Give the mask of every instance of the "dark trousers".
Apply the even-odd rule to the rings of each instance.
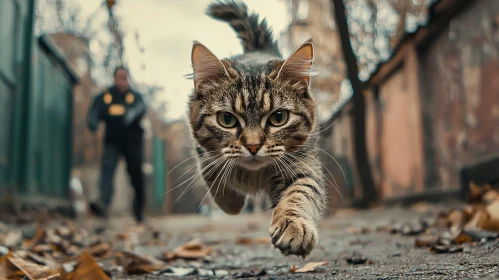
[[[145,194],[144,183],[144,176],[142,171],[143,155],[143,140],[142,139],[128,143],[121,143],[107,142],[105,145],[102,159],[100,189],[100,199],[104,204],[107,209],[111,203],[114,189],[113,184],[113,179],[115,171],[120,155],[124,156],[126,161],[128,173],[130,177],[131,183],[134,189],[135,195],[133,207],[134,216],[138,222],[143,221],[144,215]]]

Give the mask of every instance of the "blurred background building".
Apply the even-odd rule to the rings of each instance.
[[[27,0],[2,0],[0,5],[0,204],[17,208],[45,205],[63,207],[70,205],[69,182],[72,176],[81,180],[87,200],[97,196],[103,127],[94,135],[86,129],[86,114],[93,96],[103,90],[110,81],[111,69],[122,63],[131,63],[133,83],[144,95],[150,108],[143,124],[146,130],[146,162],[143,167],[147,177],[149,214],[195,213],[207,190],[196,175],[194,144],[184,117],[172,117],[171,113],[186,111],[177,104],[184,104],[192,82],[181,80],[181,76],[188,73],[188,50],[192,40],[207,34],[191,34],[184,30],[198,30],[197,26],[174,26],[158,39],[148,35],[158,33],[149,27],[142,29],[129,27],[147,23],[142,15],[128,16],[138,2],[117,1],[114,9],[102,1]],[[376,200],[385,202],[456,197],[465,190],[470,180],[497,184],[499,177],[499,108],[498,84],[499,78],[499,2],[492,0],[345,0],[351,43],[356,54],[366,102],[366,136],[368,155],[377,194]],[[327,0],[246,1],[250,9],[255,5],[274,23],[283,53],[289,54],[309,38],[314,38],[317,76],[311,81],[319,106],[321,134],[321,159],[327,179],[332,208],[349,206],[363,196],[354,156],[355,148],[352,133],[352,90],[345,74],[346,69],[331,1]],[[124,164],[120,163],[115,176],[115,197],[112,208],[113,213],[127,212],[132,194]],[[206,19],[216,35],[203,38],[212,41],[215,54],[226,48],[236,51],[240,44],[228,26]],[[195,12],[201,17],[208,0],[198,4],[164,1],[158,6],[141,0],[147,12],[169,8],[189,16]],[[150,72],[151,58],[159,60],[164,53],[179,57],[186,65],[181,70],[171,59]],[[163,77],[167,82],[155,84],[147,75]]]

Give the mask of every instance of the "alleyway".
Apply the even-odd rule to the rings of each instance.
[[[194,261],[174,260],[167,263],[175,268],[200,268],[200,270],[191,269],[191,276],[183,276],[183,279],[193,279],[208,278],[199,275],[199,271],[211,270],[223,275],[227,279],[250,276],[261,279],[472,279],[499,279],[499,250],[495,250],[497,241],[465,248],[464,252],[445,254],[434,254],[426,248],[419,249],[414,247],[415,237],[411,237],[391,234],[379,229],[398,223],[417,221],[422,215],[417,208],[408,209],[390,208],[388,209],[376,209],[364,212],[340,211],[322,223],[320,243],[310,256],[304,260],[296,257],[284,257],[268,243],[265,243],[270,212],[261,215],[219,216],[214,219],[198,216],[177,216],[160,219],[151,218],[148,223],[154,226],[160,234],[159,239],[165,241],[164,245],[141,246],[135,247],[135,252],[146,255],[159,256],[193,239],[199,239],[202,244],[213,248],[212,253],[203,260]],[[294,265],[300,268],[308,262],[328,262],[323,266],[319,267],[317,272],[309,273],[291,273],[290,268]],[[126,224],[127,219],[115,219],[103,236],[111,237]],[[159,275],[115,277],[117,279],[169,279],[173,276]],[[147,231],[138,235],[142,244],[152,237],[152,233]],[[365,257],[365,263],[353,265],[346,260],[353,257],[354,261],[363,262]],[[176,273],[183,273],[178,270],[171,270]]]
[[[270,219],[270,211],[260,214],[232,216],[221,214],[212,217],[179,215],[159,218],[149,217],[146,228],[138,229],[133,227],[132,217],[117,217],[107,220],[87,219],[69,222],[49,214],[38,228],[33,222],[25,224],[0,223],[0,233],[4,234],[1,243],[13,249],[17,258],[54,268],[61,265],[67,271],[79,271],[83,273],[97,269],[101,271],[98,279],[109,279],[108,274],[114,279],[207,279],[211,278],[228,279],[244,278],[259,279],[499,279],[499,255],[497,234],[487,241],[467,243],[454,252],[437,254],[426,248],[416,248],[414,240],[422,238],[422,229],[419,233],[408,231],[404,234],[403,225],[416,224],[425,219],[430,219],[448,207],[420,204],[407,209],[397,208],[377,208],[367,211],[339,210],[332,216],[326,218],[321,225],[320,243],[306,260],[296,257],[283,257],[270,243],[266,229]],[[294,271],[311,262],[326,262],[305,273]],[[88,279],[87,273],[79,276],[68,276],[62,279]],[[81,265],[86,250],[90,264]],[[4,256],[0,257],[0,271],[6,260]],[[393,229],[402,226],[402,230],[394,234]],[[0,255],[5,254],[5,247],[0,246]]]

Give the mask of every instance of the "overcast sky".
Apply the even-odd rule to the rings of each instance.
[[[191,73],[190,60],[190,54],[193,40],[197,40],[204,44],[220,58],[242,53],[242,48],[238,39],[228,24],[214,20],[205,15],[205,9],[212,0],[118,0],[115,9],[115,14],[121,18],[121,24],[128,33],[125,44],[126,52],[130,70],[134,80],[163,86],[165,90],[161,97],[168,101],[167,118],[176,119],[184,116],[187,96],[192,91],[192,81],[184,79],[183,75]],[[279,38],[280,34],[289,24],[285,0],[246,0],[249,10],[257,12],[268,20],[269,24],[274,30],[275,38]],[[90,14],[97,9],[102,0],[73,0],[81,4],[83,14]],[[135,30],[139,31],[141,43],[146,51],[141,55],[133,35]],[[142,69],[141,64],[146,64],[146,68]],[[100,15],[106,16],[105,12]]]

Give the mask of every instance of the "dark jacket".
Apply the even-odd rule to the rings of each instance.
[[[91,107],[89,111],[87,120],[88,126],[91,131],[95,131],[100,120],[103,120],[106,124],[105,142],[122,142],[128,139],[135,139],[143,136],[143,130],[140,124],[141,119],[146,112],[146,105],[141,95],[137,92],[131,89],[125,94],[118,92],[114,87],[110,87],[109,89],[95,96]]]

